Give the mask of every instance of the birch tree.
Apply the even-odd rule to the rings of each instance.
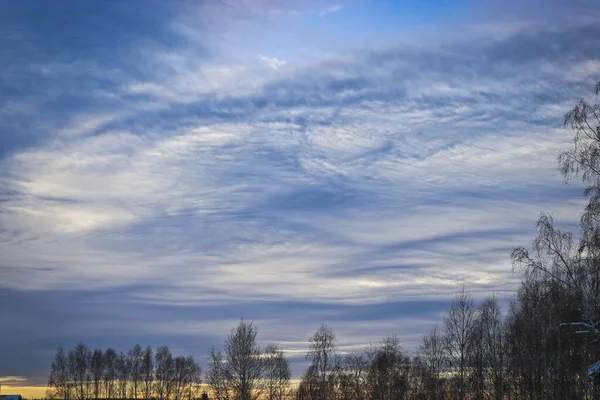
[[[262,357],[262,352],[257,342],[258,327],[252,322],[241,321],[236,327],[235,326],[225,340],[224,352],[226,360],[225,369],[227,380],[231,387],[234,397],[241,400],[256,400],[262,393],[262,381],[264,369],[264,363]]]
[[[320,393],[320,400],[328,400],[328,382],[334,366],[334,359],[336,355],[337,343],[336,336],[331,327],[324,324],[320,327],[309,340],[309,350],[307,353],[306,358],[311,360],[312,372],[317,377]]]

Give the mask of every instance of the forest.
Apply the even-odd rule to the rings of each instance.
[[[530,245],[514,249],[510,256],[515,273],[522,274],[522,281],[507,310],[502,310],[493,295],[477,303],[464,286],[458,291],[442,321],[423,336],[420,345],[410,352],[403,348],[400,336],[388,336],[358,352],[348,354],[339,351],[335,331],[329,325],[322,325],[309,340],[306,356],[308,366],[302,376],[293,378],[285,350],[275,344],[260,346],[258,328],[253,322],[241,321],[225,339],[223,348],[210,350],[204,370],[193,356],[174,356],[166,345],[158,348],[135,346],[126,353],[110,348],[92,350],[82,343],[70,350],[58,349],[50,369],[48,398],[65,400],[124,399],[189,400],[203,397],[218,400],[293,400],[505,399],[600,399],[600,212],[600,104],[582,99],[565,115],[564,124],[572,139],[571,144],[557,155],[558,167],[566,181],[579,180],[585,185],[584,195],[587,200],[580,219],[580,233],[563,231],[555,224],[551,215],[542,212],[537,224],[537,234]],[[596,101],[600,92],[599,81],[595,86]]]

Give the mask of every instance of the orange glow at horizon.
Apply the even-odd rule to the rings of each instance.
[[[0,381],[1,386],[1,390],[0,394],[4,395],[13,394],[19,394],[25,399],[42,399],[46,397],[47,386],[17,386],[2,384]]]

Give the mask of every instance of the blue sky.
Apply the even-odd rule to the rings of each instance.
[[[308,337],[325,321],[337,331],[343,352],[358,348],[395,332],[410,351],[423,333],[440,321],[459,285],[466,283],[477,299],[493,292],[506,302],[521,278],[511,272],[509,251],[531,241],[539,211],[551,212],[562,226],[576,230],[583,198],[578,184],[563,185],[555,163],[557,152],[569,143],[569,132],[561,128],[563,114],[600,79],[600,7],[594,1],[337,1],[229,0],[207,1],[7,1],[0,3],[0,289],[0,376],[25,376],[30,384],[44,384],[55,348],[78,343],[126,350],[135,344],[169,345],[177,353],[192,354],[203,361],[208,348],[218,345],[240,317],[258,322],[262,343],[279,342],[291,357],[302,359]]]

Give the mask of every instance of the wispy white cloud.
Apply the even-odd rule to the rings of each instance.
[[[263,11],[269,15],[278,16],[284,15],[285,16],[296,16],[315,15],[319,17],[323,17],[329,14],[338,12],[344,7],[339,4],[333,4],[329,5],[325,2],[320,2],[308,1],[303,3],[294,3],[290,8],[290,3],[282,2],[273,2],[276,4],[270,7],[263,5]]]
[[[286,62],[275,57],[268,57],[260,55],[259,58],[270,67],[274,69],[277,69],[281,67],[286,64]]]
[[[318,16],[321,17],[323,17],[327,15],[328,14],[330,14],[338,12],[342,9],[342,6],[338,4],[336,4],[328,7],[322,11],[318,12]]]
[[[550,29],[488,25],[479,36],[460,40],[450,36],[423,44],[370,48],[295,62],[253,54],[253,62],[202,53],[204,30],[180,15],[168,26],[187,39],[188,47],[148,44],[136,54],[135,69],[121,68],[114,81],[89,59],[72,66],[59,62],[63,82],[85,81],[85,89],[59,89],[45,100],[43,95],[31,95],[29,103],[17,98],[9,104],[21,116],[36,118],[36,132],[47,132],[26,146],[16,145],[0,160],[0,254],[0,285],[16,300],[22,290],[34,296],[59,296],[58,307],[91,294],[117,291],[121,314],[93,321],[71,308],[72,317],[86,320],[75,330],[57,326],[57,336],[109,331],[115,323],[125,332],[152,332],[152,339],[200,333],[212,340],[240,317],[257,319],[267,340],[282,340],[294,355],[313,329],[330,318],[347,350],[396,331],[411,346],[437,319],[459,284],[466,281],[478,298],[493,291],[507,298],[520,278],[511,272],[508,256],[513,247],[528,243],[539,210],[551,211],[562,225],[575,226],[582,200],[577,185],[563,186],[555,166],[555,153],[569,142],[569,134],[560,128],[562,113],[588,88],[599,63],[594,41],[572,41],[596,28],[559,25]],[[114,299],[107,295],[106,303],[82,302],[88,316],[103,312]],[[334,12],[339,8],[310,6],[313,13]],[[263,10],[275,10],[280,3],[259,2]],[[412,315],[408,303],[424,315]],[[83,65],[89,76],[78,75]]]

